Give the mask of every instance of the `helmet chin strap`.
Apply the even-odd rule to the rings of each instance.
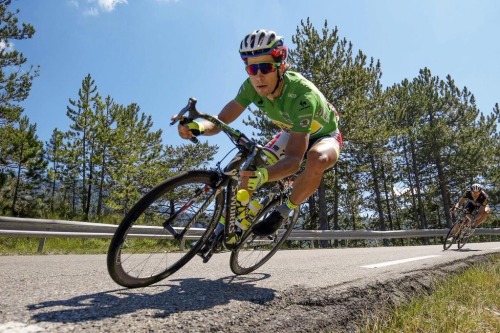
[[[277,79],[278,77],[277,83],[274,89],[271,93],[271,95],[275,93],[278,88],[280,83],[283,79],[283,77],[279,72],[280,70],[279,69],[275,72],[277,72]]]

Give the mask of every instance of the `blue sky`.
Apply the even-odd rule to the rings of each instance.
[[[169,118],[186,104],[188,97],[197,97],[200,111],[216,114],[236,93],[246,74],[238,53],[239,43],[245,35],[258,28],[270,29],[285,37],[285,42],[292,48],[291,38],[300,22],[309,18],[317,29],[321,29],[326,19],[330,28],[338,27],[339,33],[370,57],[381,60],[383,76],[382,82],[386,88],[406,78],[413,79],[421,68],[427,67],[443,80],[449,73],[461,89],[465,86],[475,95],[478,107],[487,114],[499,100],[500,74],[500,42],[500,2],[493,0],[341,0],[277,0],[255,1],[217,0],[59,0],[27,1],[13,0],[11,9],[20,8],[19,20],[34,25],[37,34],[29,41],[14,41],[14,46],[28,58],[29,64],[40,65],[40,76],[34,80],[30,96],[22,105],[31,122],[37,124],[37,133],[42,141],[48,141],[54,128],[65,131],[70,127],[66,112],[69,99],[77,99],[82,80],[90,73],[102,96],[111,95],[118,104],[138,103],[142,112],[152,116],[155,129],[164,129],[164,143],[176,145],[187,141],[179,139],[175,128],[169,126]],[[210,139],[212,143],[228,144],[223,135]]]

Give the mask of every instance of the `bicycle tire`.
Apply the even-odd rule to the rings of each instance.
[[[444,238],[443,246],[444,250],[446,250],[448,249],[454,244],[458,237],[457,235],[452,235],[452,231],[455,226],[456,225],[460,223],[459,221],[456,221],[449,230],[445,239]]]
[[[474,231],[471,226],[477,214],[478,210],[476,208],[471,214],[467,215],[466,215],[465,219],[467,220],[467,227],[463,228],[461,232],[457,241],[457,243],[458,249],[462,249],[467,243],[474,232]]]
[[[145,287],[166,278],[177,271],[193,258],[209,237],[215,228],[221,216],[224,204],[224,190],[220,191],[201,214],[197,220],[197,224],[186,230],[186,225],[216,190],[215,183],[218,178],[218,173],[211,171],[192,171],[170,178],[154,188],[140,199],[123,219],[115,232],[109,247],[107,257],[107,268],[112,279],[120,285],[129,288]],[[172,216],[176,216],[170,225],[186,232],[181,239],[175,239],[161,224]],[[146,229],[148,230],[147,235],[139,234]],[[157,233],[152,235],[150,231],[158,229]]]
[[[237,275],[242,275],[251,273],[263,265],[279,250],[290,234],[298,218],[299,212],[297,208],[290,217],[278,231],[272,235],[264,237],[257,237],[250,231],[244,234],[240,244],[231,252],[230,261],[230,267],[232,272]],[[276,198],[263,208],[261,212],[255,218],[255,222],[267,217],[269,213],[273,211],[276,206],[282,202],[282,198]]]
[[[462,235],[462,233],[468,232],[466,231],[468,230],[463,230],[461,234],[459,238],[458,236],[457,245],[458,249],[462,249],[467,243],[469,239],[472,235],[473,234],[466,234]]]

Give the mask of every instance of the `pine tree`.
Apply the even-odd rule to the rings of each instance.
[[[19,122],[19,126],[9,137],[9,147],[7,150],[8,166],[12,171],[11,203],[10,208],[13,214],[17,216],[30,214],[29,209],[29,202],[33,197],[33,191],[34,187],[40,184],[47,164],[43,155],[43,144],[38,138],[36,134],[36,125],[29,124],[28,117],[23,117]]]
[[[31,66],[27,71],[25,67],[27,60],[22,53],[12,47],[11,40],[18,40],[31,39],[35,32],[35,28],[31,24],[19,23],[17,16],[19,10],[12,12],[8,10],[9,1],[0,1],[0,106],[0,129],[8,124],[18,120],[22,110],[18,103],[24,100],[28,97],[31,88],[32,80],[39,74],[38,69]],[[6,142],[2,140],[0,142]]]
[[[121,213],[126,213],[138,199],[159,182],[156,169],[160,164],[162,157],[161,130],[152,132],[153,121],[151,117],[141,113],[138,104],[131,104],[126,107],[120,106],[116,115],[116,126],[110,151],[109,169],[110,181],[113,185],[106,202],[107,206],[114,211]]]
[[[76,149],[75,154],[77,165],[76,165],[79,175],[78,180],[81,186],[79,191],[82,211],[84,220],[88,220],[89,216],[92,188],[92,181],[94,175],[93,164],[93,146],[95,138],[96,116],[96,112],[95,108],[100,106],[101,98],[97,91],[97,87],[94,82],[89,73],[84,79],[78,93],[79,99],[75,100],[69,99],[70,106],[67,107],[67,116],[72,122],[70,126],[71,130],[67,132],[68,139],[73,141],[73,148]]]
[[[9,137],[16,131],[14,126],[19,119],[23,109],[18,103],[26,99],[30,91],[32,81],[38,74],[38,68],[31,67],[26,69],[27,58],[20,52],[12,47],[11,40],[18,40],[31,39],[35,32],[34,26],[28,24],[19,22],[17,16],[19,10],[12,12],[7,9],[11,1],[2,0],[0,3],[0,191],[6,184],[9,170],[5,167],[7,162],[4,157],[7,153],[9,141]]]
[[[105,197],[105,193],[109,192],[111,188],[109,181],[110,176],[109,167],[111,155],[110,152],[113,142],[113,136],[115,132],[114,127],[119,107],[114,101],[111,96],[108,96],[101,107],[96,108],[97,112],[97,123],[95,135],[95,152],[94,156],[96,168],[96,177],[95,186],[97,186],[98,195],[97,200],[96,214],[99,218],[103,213]]]
[[[375,120],[382,102],[376,99],[381,89],[379,80],[381,74],[380,63],[368,58],[361,51],[354,53],[352,43],[340,38],[336,27],[330,30],[326,21],[320,33],[314,28],[309,19],[305,22],[301,20],[301,26],[297,28],[297,33],[292,39],[297,45],[296,49],[290,52],[291,60],[294,68],[303,74],[317,86],[334,105],[340,113],[340,129],[345,140],[345,147],[335,168],[335,176],[326,184],[325,191],[320,191],[316,205],[320,212],[330,212],[329,217],[333,217],[333,229],[339,229],[339,203],[340,197],[337,193],[342,190],[338,184],[345,183],[346,178],[354,178],[348,161],[355,158],[356,152],[350,149],[350,140],[359,141],[367,141],[359,135],[366,132],[366,124],[363,120],[375,119],[368,127],[375,133],[380,129],[379,123]],[[322,229],[330,228],[326,214],[317,214],[320,218],[318,227]],[[315,215],[311,211],[311,216]]]
[[[48,170],[48,177],[50,184],[49,204],[50,212],[54,214],[54,206],[55,198],[61,179],[61,169],[64,162],[63,157],[63,133],[56,128],[53,131],[50,139],[48,143],[46,143],[45,156],[46,161],[51,164]]]

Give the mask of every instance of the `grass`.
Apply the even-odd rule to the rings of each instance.
[[[46,238],[42,252],[38,253],[40,239],[36,238],[11,237],[0,238],[0,255],[25,255],[48,254],[107,254],[111,239],[86,238]],[[165,243],[160,244],[158,240],[140,239],[127,240],[126,246],[122,249],[126,252],[128,248],[133,248],[133,252],[148,251],[152,249],[158,250],[159,246],[163,249],[178,250],[179,246],[178,241],[165,241]],[[187,245],[191,244],[188,241]]]
[[[490,264],[483,264],[475,266],[463,273],[452,277],[448,280],[444,281],[437,285],[434,292],[430,295],[423,296],[411,302],[394,309],[390,314],[372,319],[367,323],[364,332],[391,332],[454,333],[470,333],[475,332],[479,333],[500,332],[500,255],[494,255]]]
[[[107,252],[110,241],[110,239],[84,238],[46,238],[42,252],[38,253],[40,239],[28,237],[0,237],[0,254],[10,254],[24,255],[47,254],[103,254]]]

